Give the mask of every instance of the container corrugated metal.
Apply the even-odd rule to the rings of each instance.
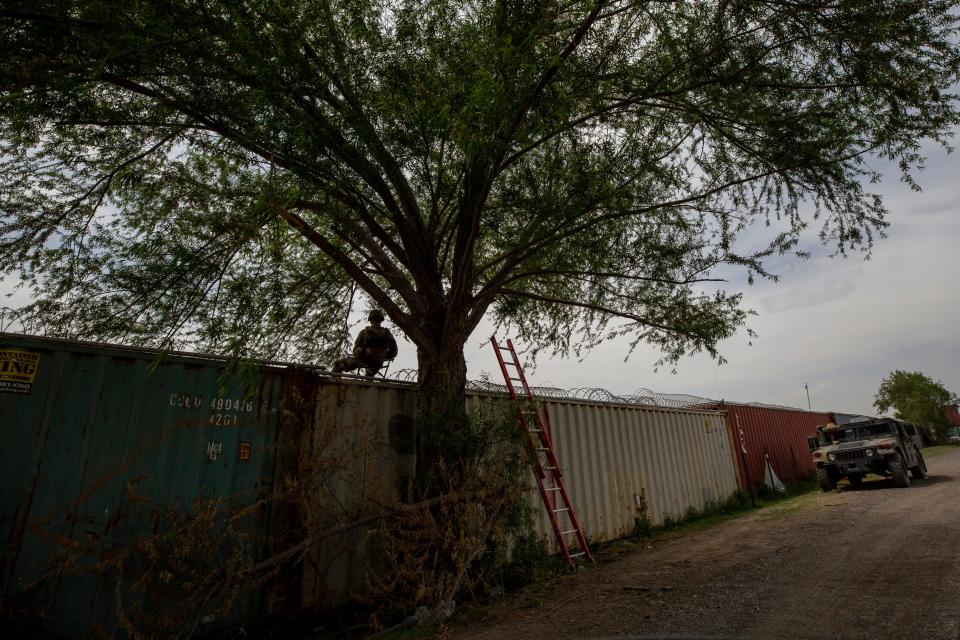
[[[410,385],[331,380],[302,368],[260,365],[235,376],[226,376],[223,360],[145,350],[0,333],[0,560],[0,590],[7,612],[20,611],[18,633],[73,638],[99,632],[111,637],[120,631],[115,597],[125,592],[112,571],[59,571],[65,549],[82,548],[93,563],[110,558],[171,524],[163,520],[165,512],[190,514],[201,505],[227,501],[232,516],[214,520],[214,527],[242,524],[253,543],[242,548],[225,535],[209,561],[227,566],[249,565],[291,545],[314,523],[283,493],[321,466],[326,472],[316,500],[332,506],[325,515],[341,516],[363,497],[389,497],[415,466],[409,442],[400,454],[394,450],[397,439],[412,440],[414,394]],[[327,597],[347,593],[361,583],[364,563],[354,540],[346,536],[314,551],[323,576],[300,573],[256,589],[202,630],[243,622],[262,612],[279,612],[316,596],[320,584]],[[145,515],[137,509],[146,503],[151,511]]]
[[[78,637],[97,627],[111,635],[115,630],[113,573],[58,573],[57,560],[64,551],[86,546],[104,559],[149,531],[150,522],[137,509],[137,501],[149,501],[152,509],[187,507],[199,499],[228,497],[239,504],[253,504],[268,487],[274,472],[274,451],[278,429],[278,379],[265,375],[250,398],[236,380],[221,380],[219,368],[197,360],[172,357],[161,363],[141,352],[6,335],[0,337],[0,348],[6,361],[33,362],[34,370],[13,389],[8,385],[0,395],[0,412],[4,433],[0,459],[0,538],[4,547],[0,568],[5,599],[16,607],[44,606],[52,615],[36,622],[43,631],[64,637]],[[267,516],[261,512],[253,516],[260,521]]]
[[[738,489],[736,464],[733,458],[732,441],[722,413],[716,412],[570,400],[540,399],[548,414],[551,433],[567,489],[585,534],[595,542],[608,541],[629,534],[644,514],[652,525],[660,525],[668,518],[679,519],[692,510],[700,511],[729,497]],[[538,493],[531,490],[528,495],[537,515],[535,529],[547,539],[552,550],[556,548],[552,530]]]
[[[222,359],[127,348],[0,334],[2,357],[0,395],[0,545],[0,576],[5,604],[44,605],[48,614],[36,628],[62,637],[81,637],[97,627],[107,635],[116,633],[114,586],[107,575],[58,575],[33,589],[62,549],[82,540],[104,557],[151,528],[129,512],[130,491],[153,504],[189,509],[198,499],[227,499],[240,510],[257,504],[247,528],[263,540],[242,559],[247,564],[267,558],[332,523],[348,521],[371,499],[389,503],[414,472],[416,392],[412,385],[362,380],[333,380],[311,370],[275,363],[255,365],[237,377],[226,376]],[[587,534],[597,542],[628,534],[644,513],[653,525],[727,498],[737,487],[732,441],[721,413],[550,399],[545,401],[567,488]],[[214,628],[300,607],[335,603],[364,588],[370,567],[369,532],[359,527],[313,548],[305,562],[258,589],[210,626]],[[538,511],[537,530],[555,544],[537,493],[529,494]]]
[[[551,434],[565,477],[565,483],[585,533],[594,541],[612,540],[632,532],[644,510],[651,524],[660,525],[669,517],[677,520],[691,510],[702,510],[729,497],[738,487],[729,436],[722,415],[716,413],[645,407],[550,401],[545,403],[549,417]],[[538,528],[543,533],[551,531],[545,512],[541,507]]]
[[[719,403],[709,406],[726,412],[731,431],[738,448],[745,449],[745,454],[741,456],[738,450],[736,457],[743,486],[758,487],[762,482],[765,465],[765,456],[768,456],[773,470],[783,481],[798,482],[815,473],[815,466],[809,450],[807,438],[816,432],[816,428],[832,421],[830,414],[781,407],[728,403]],[[745,457],[746,468],[742,465]]]
[[[301,519],[309,531],[322,530],[334,523],[349,521],[368,510],[371,504],[390,504],[396,502],[400,493],[416,470],[414,418],[417,399],[416,389],[409,385],[350,381],[339,384],[327,384],[317,388],[311,428],[302,437],[310,443],[303,447],[311,452],[309,460],[300,464],[301,478],[311,478],[313,500],[309,500]],[[369,548],[369,528],[356,528],[347,533],[326,539],[323,544],[313,548],[303,564],[301,607],[328,606],[343,601],[346,595],[361,593],[368,584],[368,574],[375,551]]]
[[[956,405],[949,405],[945,407],[945,413],[949,424],[954,427],[960,427],[960,406]]]

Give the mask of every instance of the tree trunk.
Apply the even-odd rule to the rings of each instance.
[[[439,331],[430,333],[437,338],[433,345],[418,345],[419,401],[420,414],[417,423],[417,475],[416,488],[420,499],[457,489],[461,475],[476,447],[472,440],[465,404],[466,370],[463,346],[467,337],[462,331]]]

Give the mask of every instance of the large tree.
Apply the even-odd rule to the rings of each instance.
[[[358,287],[417,347],[421,383],[429,399],[457,396],[466,379],[462,345],[484,315],[511,324],[528,345],[565,352],[620,333],[661,348],[666,361],[715,346],[745,322],[739,294],[710,281],[725,264],[762,277],[767,256],[794,250],[809,224],[839,252],[867,248],[885,224],[883,204],[863,186],[878,177],[868,162],[894,161],[909,181],[922,139],[942,141],[959,119],[951,87],[958,79],[956,2],[930,0],[810,1],[480,0],[138,0],[5,0],[0,17],[0,270],[31,284],[36,301],[26,312],[56,334],[199,348],[252,356],[327,358],[343,338],[345,313]],[[769,231],[738,242],[743,230],[757,221]]]
[[[960,402],[957,395],[946,389],[940,381],[935,381],[921,372],[912,372],[896,370],[881,382],[875,397],[874,405],[878,412],[883,413],[895,408],[895,417],[926,428],[938,439],[944,438],[950,425],[945,411],[946,407]]]

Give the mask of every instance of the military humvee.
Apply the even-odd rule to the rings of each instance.
[[[895,486],[906,487],[911,483],[910,474],[916,479],[926,478],[926,465],[920,452],[921,442],[919,431],[910,423],[887,418],[841,425],[832,424],[818,427],[815,442],[811,442],[811,448],[818,445],[812,452],[818,480],[823,491],[834,490],[839,480],[846,477],[854,487],[859,487],[868,472],[892,478]]]

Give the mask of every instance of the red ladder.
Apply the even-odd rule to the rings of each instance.
[[[491,341],[511,399],[516,403],[519,426],[526,432],[532,467],[539,491],[560,548],[568,563],[572,565],[575,558],[584,557],[593,563],[593,558],[562,480],[562,473],[553,445],[549,427],[549,420],[545,407],[538,406],[530,389],[511,340],[507,339],[505,348],[499,345],[493,335]],[[566,537],[573,534],[580,550],[572,554]],[[567,529],[562,528],[559,519],[565,515],[569,524]],[[502,357],[504,350],[510,354],[509,362]],[[508,369],[508,365],[516,370],[513,376]],[[515,382],[520,384],[520,394],[515,386]]]

